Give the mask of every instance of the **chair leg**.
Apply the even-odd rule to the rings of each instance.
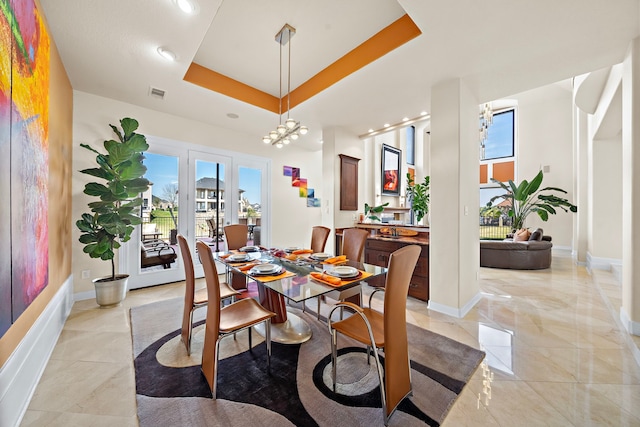
[[[248,330],[248,337],[249,347],[249,351],[252,351],[252,327],[249,327]]]
[[[337,359],[337,330],[331,330],[331,343],[332,351],[331,355],[332,359],[332,375],[333,387],[333,391],[336,392],[336,381]]]
[[[220,339],[219,337],[216,341],[216,346],[215,344],[216,349],[215,353],[214,366],[213,378],[212,385],[213,383],[212,390],[212,396],[213,400],[216,400],[217,380],[218,365],[219,353]]]
[[[191,351],[192,334],[193,326],[193,316],[194,310],[193,307],[190,311],[190,316],[189,320],[188,333],[187,342],[185,343],[187,350],[187,355],[190,355]]]
[[[381,398],[382,406],[384,417],[384,425],[386,426],[388,425],[389,417],[387,413],[386,402],[385,384],[384,379],[382,368],[380,361],[378,352],[376,346],[372,346],[378,373],[380,384]]]
[[[267,352],[267,358],[268,372],[270,375],[271,371],[270,369],[271,367],[270,359],[271,357],[271,319],[266,319],[265,324],[265,337]]]
[[[321,300],[320,296],[318,296],[317,299],[317,320],[320,320],[320,316]]]

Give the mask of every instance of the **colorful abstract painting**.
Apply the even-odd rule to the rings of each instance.
[[[286,176],[291,177],[292,181],[292,187],[299,187],[299,197],[307,199],[307,207],[320,207],[320,199],[315,198],[315,193],[314,189],[308,187],[307,178],[300,178],[300,169],[295,167],[287,166],[283,166],[283,175]]]
[[[33,0],[0,0],[0,66],[2,70],[0,85],[0,196],[9,210],[3,213],[0,225],[0,238],[11,250],[0,253],[0,336],[19,317],[48,284],[48,155],[50,40],[45,26],[44,19]]]

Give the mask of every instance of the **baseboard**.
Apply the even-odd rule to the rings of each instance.
[[[607,271],[611,271],[613,265],[621,266],[623,262],[619,259],[608,258],[600,257],[596,257],[592,256],[590,252],[587,252],[587,257],[586,266],[589,271],[591,271],[595,269]]]
[[[471,310],[476,303],[479,302],[482,297],[481,293],[478,293],[461,308],[456,308],[452,307],[442,304],[437,303],[432,300],[429,301],[427,308],[434,311],[457,318],[461,318],[465,317],[467,313]]]
[[[72,276],[69,276],[38,318],[7,361],[0,369],[0,427],[18,426],[26,411],[38,383],[47,364],[73,304],[72,292],[73,288]]]
[[[553,245],[552,250],[552,254],[553,256],[566,257],[571,257],[572,255],[572,247],[568,246],[561,246]]]
[[[636,322],[630,319],[624,308],[620,307],[620,315],[619,319],[622,324],[623,328],[630,334],[640,336],[640,322]],[[629,337],[628,337],[633,354],[636,361],[640,366],[640,350],[633,340]]]

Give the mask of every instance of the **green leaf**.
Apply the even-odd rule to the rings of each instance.
[[[105,141],[105,147],[109,153],[110,161],[113,166],[117,166],[122,163],[130,160],[135,153],[129,148],[126,145],[113,140],[108,140],[110,141]]]
[[[125,140],[129,139],[129,138],[134,131],[138,129],[139,124],[137,120],[129,118],[124,118],[119,121],[124,132],[124,138]]]
[[[148,150],[149,146],[144,136],[140,134],[133,134],[130,139],[126,141],[127,147],[134,152],[143,152]]]
[[[99,155],[100,153],[96,150],[90,146],[86,144],[82,144],[81,142],[80,146],[95,153]]]
[[[84,193],[91,196],[95,196],[100,197],[106,194],[110,193],[110,191],[105,185],[97,183],[91,182],[85,185]]]

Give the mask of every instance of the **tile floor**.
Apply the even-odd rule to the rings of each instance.
[[[640,426],[640,366],[633,357],[640,340],[621,331],[616,319],[621,297],[621,288],[610,273],[597,271],[590,275],[569,258],[554,257],[551,269],[527,272],[491,269],[480,269],[482,299],[464,319],[457,319],[427,310],[424,302],[408,299],[408,321],[486,351],[487,357],[460,396],[445,421],[444,426]],[[75,303],[43,376],[22,422],[22,426],[137,426],[136,407],[128,308],[182,295],[181,283],[130,292],[122,306],[111,309],[99,309],[92,299]]]

